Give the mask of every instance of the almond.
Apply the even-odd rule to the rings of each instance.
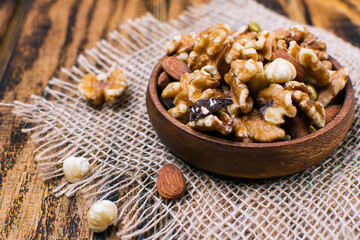
[[[308,128],[302,118],[297,114],[294,118],[289,118],[288,124],[288,128],[289,132],[293,139],[303,137],[309,134],[308,132]]]
[[[158,87],[162,89],[164,89],[171,81],[171,79],[166,72],[162,72],[159,76],[157,82]]]
[[[181,76],[185,73],[189,73],[190,71],[190,70],[186,63],[185,63],[179,59],[173,56],[167,56],[169,57],[165,57],[162,61],[162,66],[166,73],[168,74],[175,79],[179,81],[180,81]]]
[[[179,168],[172,164],[165,164],[160,170],[157,180],[157,190],[159,194],[163,197],[167,199],[174,199],[179,197],[185,192],[186,188],[186,183],[183,174]]]
[[[332,120],[338,113],[340,110],[342,106],[337,104],[336,105],[332,105],[327,107],[325,110],[325,124],[326,124]]]
[[[275,50],[272,54],[272,59],[273,61],[278,58],[282,58],[288,61],[293,64],[297,72],[297,74],[295,80],[301,81],[301,82],[305,81],[305,75],[306,77],[305,69],[300,63],[299,61],[292,56],[286,52],[281,50]]]

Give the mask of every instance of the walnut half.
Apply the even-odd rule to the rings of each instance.
[[[275,140],[280,139],[285,136],[285,131],[281,128],[270,124],[263,119],[259,114],[258,110],[254,109],[249,113],[245,115],[244,114],[243,120],[242,122],[244,127],[246,128],[248,136],[253,139],[257,141],[264,142],[271,142]]]
[[[81,95],[83,96],[95,105],[101,105],[105,101],[112,104],[116,102],[118,96],[120,96],[124,91],[126,87],[126,81],[124,73],[121,69],[116,69],[108,75],[104,74],[100,74],[96,75],[92,74],[86,74],[84,78],[83,78],[78,86],[78,89]]]
[[[285,121],[284,117],[286,116],[290,117],[294,117],[297,112],[296,107],[292,103],[291,92],[284,89],[281,85],[277,84],[271,84],[269,87],[262,90],[258,93],[257,100],[262,107],[260,110],[260,112],[265,120],[269,123],[275,125],[283,124]]]
[[[335,72],[332,72],[331,77],[331,84],[320,92],[318,97],[318,101],[320,102],[326,107],[329,103],[345,86],[349,75],[349,70],[345,67],[344,67]]]
[[[290,81],[285,84],[285,89],[291,91],[293,101],[297,103],[302,111],[319,127],[323,127],[325,124],[325,110],[323,105],[318,101],[314,101],[311,97],[311,95],[312,89],[304,84],[296,81]]]

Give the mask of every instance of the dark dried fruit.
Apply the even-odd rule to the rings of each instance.
[[[162,98],[160,95],[159,98],[160,100],[164,106],[166,110],[170,110],[168,109],[175,107],[174,102],[173,104],[174,99],[172,98]]]
[[[209,99],[201,99],[199,100],[194,104],[189,107],[189,119],[190,121],[194,121],[202,117],[213,113],[216,112],[221,109],[234,103],[233,102],[232,100],[228,98],[211,98]]]

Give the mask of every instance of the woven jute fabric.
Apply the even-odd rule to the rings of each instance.
[[[360,174],[358,129],[359,125],[359,108],[360,50],[324,30],[311,28],[316,35],[327,43],[329,53],[343,65],[348,66],[356,93],[355,115],[352,127],[344,140],[328,158],[303,172],[280,178],[261,180],[250,180],[227,178],[207,173],[186,164],[172,154],[158,138],[149,121],[145,104],[147,82],[154,66],[165,53],[165,43],[176,35],[205,30],[210,25],[226,22],[235,30],[253,20],[265,30],[290,27],[296,23],[267,9],[254,1],[242,0],[227,1],[215,0],[208,4],[189,9],[177,19],[164,23],[149,15],[127,22],[109,34],[107,38],[98,42],[97,47],[88,50],[78,57],[76,65],[70,69],[63,69],[64,76],[60,79],[51,79],[42,96],[34,96],[31,103],[14,102],[14,113],[31,125],[23,131],[29,132],[36,144],[35,155],[44,180],[63,177],[62,163],[68,156],[83,156],[90,160],[92,168],[88,175],[78,182],[70,184],[64,178],[54,191],[57,196],[77,194],[88,199],[89,204],[100,199],[109,199],[115,202],[119,208],[116,223],[118,227],[117,236],[121,238],[180,239],[360,239]],[[118,66],[125,71],[128,82],[128,88],[117,104],[93,108],[77,92],[77,84],[86,73],[106,73]],[[157,194],[155,181],[160,168],[169,162],[178,166],[183,172],[187,181],[187,191],[183,197],[174,201],[166,201]]]

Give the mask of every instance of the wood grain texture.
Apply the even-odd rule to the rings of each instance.
[[[17,100],[29,103],[31,94],[40,94],[50,78],[60,76],[59,71],[61,67],[71,67],[75,62],[77,56],[85,50],[92,47],[109,32],[126,20],[142,16],[148,11],[152,12],[158,18],[164,20],[169,18],[169,8],[172,12],[171,16],[175,18],[190,2],[179,4],[175,1],[166,1],[166,9],[158,2],[150,3],[144,0],[115,1],[109,0],[69,0],[63,1],[35,0],[25,20],[21,34],[5,75],[0,84],[0,101],[10,103]],[[82,198],[57,198],[51,193],[51,189],[56,185],[56,181],[51,181],[44,184],[38,171],[33,152],[35,146],[29,141],[26,134],[21,133],[21,129],[27,126],[11,114],[11,108],[0,107],[0,183],[1,187],[0,194],[0,239],[115,239],[114,231],[108,231],[101,234],[93,234],[88,228],[86,219],[80,216],[86,216]],[[6,19],[8,5],[0,4],[1,19]]]
[[[356,0],[326,0],[328,1],[319,0],[256,0],[260,3],[272,9],[280,14],[287,16],[293,20],[300,23],[312,25],[323,28],[334,33],[340,37],[356,46],[360,47],[360,1]]]
[[[61,76],[58,71],[62,67],[71,67],[75,62],[76,57],[86,49],[95,46],[96,42],[127,19],[139,17],[149,11],[157,18],[163,20],[176,18],[187,6],[205,2],[207,0],[148,0],[34,0],[27,15],[16,47],[0,85],[0,102],[11,103],[15,100],[30,102],[31,94],[40,94],[50,78]],[[0,106],[0,239],[115,239],[112,231],[94,235],[88,230],[86,219],[82,218],[85,212],[83,198],[57,198],[51,194],[51,188],[56,185],[56,181],[44,183],[39,174],[33,152],[35,146],[29,141],[28,136],[20,131],[27,126],[11,114],[11,108]],[[258,2],[298,21],[326,28],[354,44],[359,46],[359,15],[360,4],[358,0],[331,0],[327,1],[317,0],[266,0]],[[5,0],[0,2],[0,31],[1,37],[7,28],[17,1]]]
[[[19,37],[21,33],[23,24],[27,15],[27,13],[31,6],[32,1],[23,0],[19,0],[14,8],[11,12],[11,17],[7,23],[6,29],[0,43],[0,83],[4,75],[10,59],[15,48]]]
[[[0,2],[0,39],[2,39],[5,31],[6,31],[9,22],[14,12],[16,6],[16,2],[12,0],[4,0]]]

